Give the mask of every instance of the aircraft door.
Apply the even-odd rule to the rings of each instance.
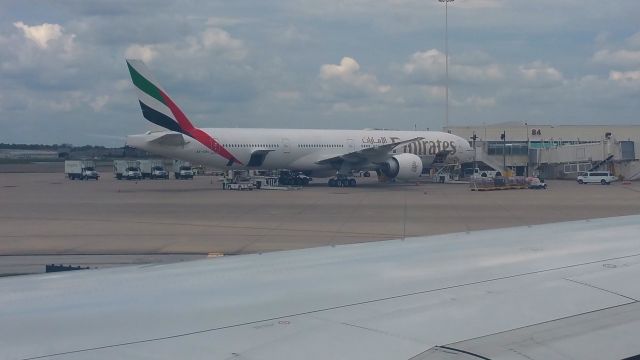
[[[346,144],[347,142],[347,152],[350,153],[355,151],[354,139],[347,139]]]
[[[211,138],[211,149],[216,153],[218,153],[220,150],[220,145],[218,140],[214,138]]]
[[[287,138],[282,138],[282,145],[283,153],[285,154],[289,154],[290,152],[290,140]]]

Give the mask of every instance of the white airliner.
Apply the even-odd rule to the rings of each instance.
[[[227,257],[166,265],[154,265],[0,278],[0,358],[4,360],[31,359],[73,360],[88,359],[303,360],[505,360],[567,360],[638,359],[640,355],[640,215],[601,219],[309,249]]]
[[[474,151],[465,139],[449,133],[430,131],[345,130],[275,129],[255,129],[219,128],[201,129],[194,126],[182,111],[160,86],[142,61],[136,60],[127,60],[128,69],[137,91],[143,115],[147,120],[168,130],[127,136],[127,145],[172,158],[177,158],[222,169],[285,169],[304,172],[308,175],[323,177],[336,176],[328,181],[330,186],[355,186],[355,179],[350,178],[353,171],[366,170],[378,171],[387,177],[406,181],[418,179],[424,167],[430,167],[434,161],[456,163],[471,161]]]

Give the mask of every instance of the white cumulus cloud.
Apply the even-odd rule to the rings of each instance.
[[[66,59],[72,59],[77,55],[75,42],[74,42],[76,35],[72,33],[65,34],[63,26],[56,24],[42,23],[44,24],[30,26],[21,21],[13,23],[14,27],[21,30],[22,34],[29,42],[15,46],[9,50],[15,53],[20,53],[24,56],[34,56],[30,49],[30,44],[34,44],[38,50],[53,52]]]
[[[233,37],[226,31],[220,28],[208,28],[201,34],[201,43],[204,49],[209,50],[219,50],[225,53],[234,59],[241,60],[247,55],[247,50],[242,41]]]
[[[145,62],[150,62],[157,56],[158,52],[153,45],[146,45],[134,44],[130,46],[125,50],[125,57],[132,59],[139,59]]]
[[[356,60],[350,57],[343,57],[339,64],[325,64],[321,66],[319,77],[327,83],[337,84],[338,86],[348,86],[354,89],[369,93],[385,93],[390,90],[390,86],[380,84],[375,76],[370,74],[360,72],[360,66]]]
[[[29,26],[25,24],[21,21],[19,21],[12,24],[17,28],[23,31],[24,36],[28,39],[32,41],[39,47],[43,49],[47,48],[49,41],[59,39],[63,34],[62,30],[63,30],[62,26],[55,24],[44,23],[40,25]]]
[[[412,55],[407,63],[403,67],[404,72],[409,75],[416,74],[420,74],[424,75],[430,79],[434,80],[441,76],[444,72],[445,62],[445,55],[436,49],[431,49],[424,52],[417,52]]]

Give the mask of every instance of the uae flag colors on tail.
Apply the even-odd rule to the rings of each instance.
[[[166,129],[184,134],[195,139],[209,149],[228,160],[227,166],[231,166],[234,162],[241,165],[242,163],[238,160],[226,149],[208,134],[202,130],[194,126],[178,106],[159,85],[146,66],[142,61],[130,59],[126,61],[133,83],[136,88],[141,109],[144,117],[149,121]]]

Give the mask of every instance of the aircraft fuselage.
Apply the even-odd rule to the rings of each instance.
[[[208,128],[203,130],[242,163],[231,163],[213,150],[183,134],[184,143],[168,143],[161,141],[153,141],[169,134],[180,134],[170,131],[150,132],[139,135],[130,135],[127,139],[127,145],[167,157],[180,159],[221,169],[286,169],[311,172],[317,174],[335,172],[335,168],[327,164],[321,165],[316,162],[329,158],[359,151],[369,148],[419,137],[424,139],[399,146],[388,154],[412,153],[420,157],[425,167],[429,167],[438,153],[448,152],[447,161],[466,162],[472,158],[472,150],[468,142],[462,138],[449,133],[430,131],[353,130],[281,129]],[[375,158],[354,166],[354,170],[375,169]]]

